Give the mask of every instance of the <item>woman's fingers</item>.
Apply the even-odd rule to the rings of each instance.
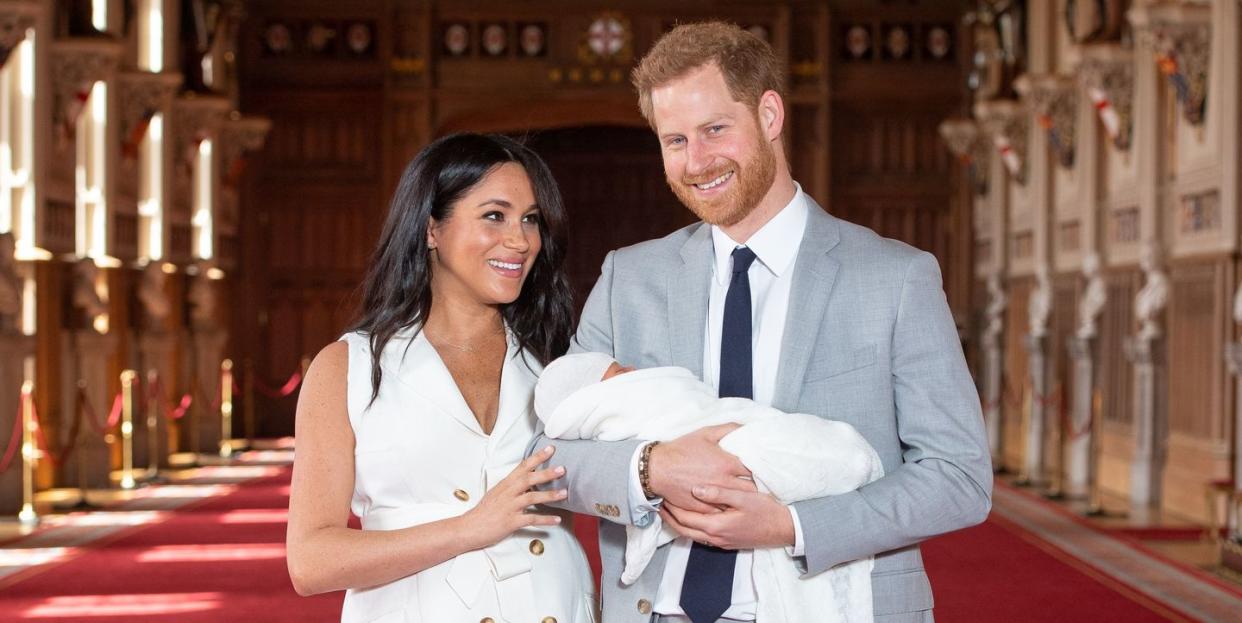
[[[550,482],[560,478],[564,475],[565,469],[562,465],[550,468],[536,471],[530,473],[526,480],[527,486],[532,487]]]
[[[561,517],[557,515],[548,515],[528,513],[523,516],[526,520],[525,526],[549,526],[561,524]]]
[[[514,473],[523,472],[530,472],[551,458],[555,452],[555,448],[549,445],[531,455],[525,459],[515,468]]]
[[[562,489],[551,491],[535,491],[529,492],[519,497],[518,499],[523,508],[535,505],[548,503],[565,499],[567,496],[567,490]]]

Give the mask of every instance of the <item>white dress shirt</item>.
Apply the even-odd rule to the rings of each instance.
[[[732,240],[718,227],[712,226],[714,260],[704,344],[704,382],[718,388],[719,380],[721,340],[725,300],[732,274],[732,252],[739,246],[747,246],[758,258],[748,269],[751,293],[753,400],[765,405],[772,405],[795,262],[808,219],[807,197],[798,185],[793,199],[743,245]],[[687,620],[679,603],[686,566],[692,542],[689,538],[678,538],[671,546],[653,610],[668,620]],[[737,554],[731,605],[721,618],[752,622],[756,617],[756,595],[751,572],[753,552],[741,549]],[[632,519],[637,526],[648,525],[661,500],[647,500],[638,483],[637,468],[641,448],[632,457],[629,498]],[[800,556],[803,550],[802,530],[796,512],[790,506],[795,532],[795,543],[790,554]]]

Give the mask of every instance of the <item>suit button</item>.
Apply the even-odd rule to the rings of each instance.
[[[532,554],[538,556],[543,554],[545,548],[544,544],[541,540],[535,539],[529,542],[529,550]]]
[[[554,617],[549,616],[542,619],[541,618],[541,623],[557,623],[557,619]]]
[[[645,599],[640,599],[637,603],[637,609],[640,614],[646,615],[651,613],[652,606],[651,602]]]
[[[454,497],[455,497],[459,500],[464,502],[469,500],[469,494],[465,491],[461,489],[458,489],[453,492]]]

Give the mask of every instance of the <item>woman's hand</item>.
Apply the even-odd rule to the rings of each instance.
[[[519,529],[535,526],[555,525],[560,523],[560,517],[526,512],[528,507],[564,499],[568,490],[536,491],[534,487],[553,481],[564,475],[565,470],[563,466],[540,470],[534,469],[549,460],[554,452],[554,448],[549,446],[524,460],[507,476],[485,494],[479,504],[462,516],[466,523],[472,538],[477,540],[475,549],[481,549],[495,544]]]

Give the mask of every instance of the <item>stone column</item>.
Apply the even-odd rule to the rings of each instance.
[[[1140,331],[1126,343],[1126,355],[1133,365],[1134,379],[1134,415],[1135,447],[1131,468],[1131,502],[1135,505],[1159,505],[1167,436],[1167,377],[1164,367],[1166,360],[1162,320],[1169,293],[1168,277],[1164,273],[1160,246],[1152,240],[1144,245],[1140,262],[1145,275],[1145,284],[1135,297],[1134,308]]]
[[[1242,340],[1238,340],[1226,345],[1226,358],[1230,371],[1237,379],[1235,415],[1233,429],[1235,438],[1234,467],[1232,475],[1236,494],[1242,496]],[[1242,542],[1242,518],[1234,514],[1228,531],[1234,542]],[[1242,287],[1235,293],[1233,316],[1235,323],[1242,325]]]
[[[192,385],[197,385],[199,391],[195,398],[190,444],[193,452],[210,455],[218,455],[222,437],[220,412],[218,403],[220,396],[220,369],[227,344],[228,333],[219,319],[217,283],[224,275],[207,261],[199,261],[190,282],[188,297],[191,309],[190,355],[191,359],[189,368],[192,376]]]
[[[111,456],[109,435],[99,430],[104,427],[116,395],[109,391],[115,384],[109,374],[110,364],[117,347],[116,335],[110,333],[106,290],[94,261],[85,257],[73,265],[69,299],[74,313],[61,337],[61,406],[57,431],[60,451],[72,447],[72,453],[61,467],[63,483],[86,489],[110,487]]]
[[[982,341],[983,347],[983,370],[984,416],[990,452],[995,470],[1003,464],[1002,448],[1003,432],[1002,404],[1004,395],[1003,378],[1003,357],[1002,338],[1004,310],[1007,306],[1007,299],[999,273],[994,273],[987,279],[989,298]]]
[[[1095,338],[1076,336],[1068,338],[1068,348],[1073,364],[1074,391],[1071,397],[1071,428],[1066,434],[1067,451],[1066,480],[1066,493],[1073,498],[1087,495],[1090,484],[1096,476],[1096,457],[1092,455],[1094,418],[1099,416],[1093,413]]]
[[[1029,356],[1029,370],[1030,394],[1028,398],[1028,414],[1023,472],[1024,484],[1038,485],[1044,483],[1044,458],[1045,398],[1048,394],[1047,345],[1048,320],[1051,311],[1052,291],[1046,266],[1040,264],[1036,269],[1036,286],[1031,292],[1028,306],[1029,330],[1025,343]]]
[[[1130,499],[1134,506],[1157,506],[1161,499],[1167,434],[1166,381],[1164,343],[1163,337],[1146,338],[1139,336],[1129,340],[1126,345],[1126,355],[1133,367],[1134,379],[1134,421],[1135,447],[1131,466]]]

